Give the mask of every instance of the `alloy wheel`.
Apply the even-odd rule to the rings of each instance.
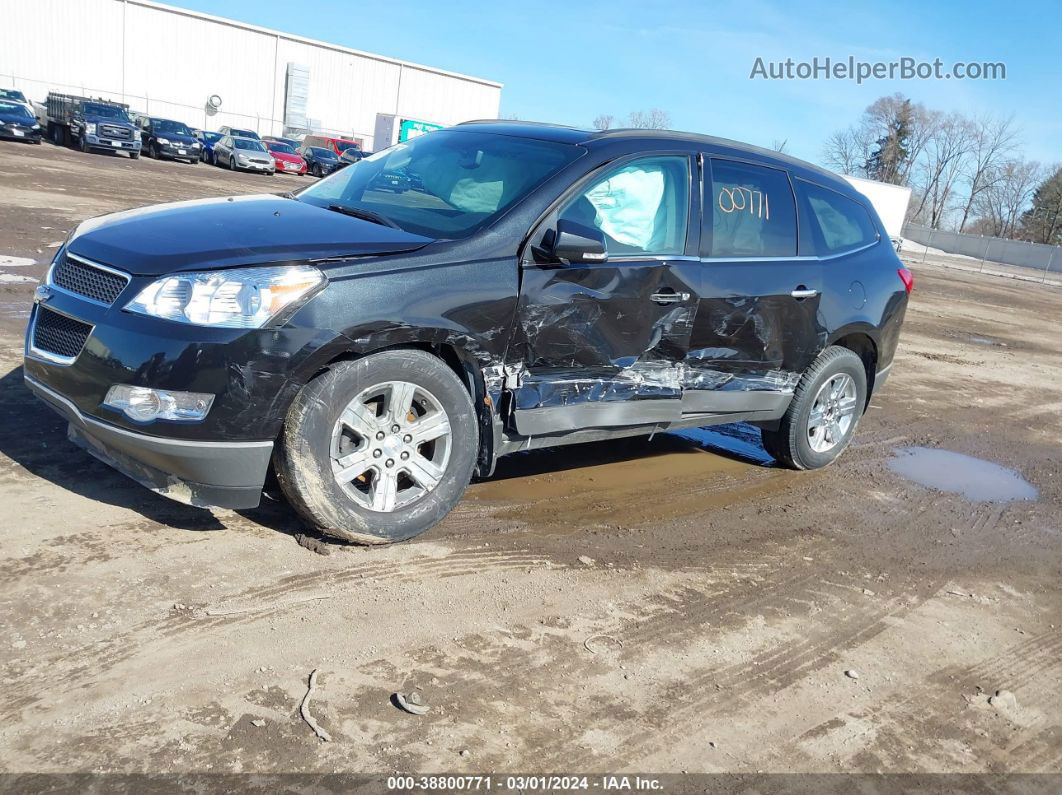
[[[806,431],[809,445],[816,453],[827,453],[843,441],[855,420],[857,405],[857,391],[854,379],[846,373],[838,373],[827,380],[818,390],[809,413]]]
[[[363,390],[346,406],[333,428],[330,453],[332,471],[336,481],[353,500],[366,509],[386,513],[407,507],[432,491],[444,476],[450,456],[452,432],[448,416],[441,402],[427,389],[405,381],[389,381]]]

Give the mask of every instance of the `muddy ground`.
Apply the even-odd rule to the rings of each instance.
[[[416,541],[384,549],[297,542],[300,524],[282,503],[238,513],[196,510],[157,497],[71,446],[57,418],[22,385],[20,337],[34,281],[74,221],[88,216],[155,201],[289,188],[303,178],[233,175],[218,169],[0,143],[0,256],[26,258],[0,265],[0,292],[0,769],[8,771],[868,771],[1059,771],[1062,767],[1062,291],[917,263],[917,283],[892,378],[862,421],[855,444],[834,467],[807,474],[773,468],[746,426],[524,454],[503,461],[494,480],[474,485],[448,520]],[[907,446],[943,447],[1013,468],[1040,492],[1036,500],[984,503],[918,485],[893,473],[889,463]],[[320,742],[298,712],[312,670],[320,672],[310,710],[333,740]],[[395,709],[390,694],[418,688],[432,709],[420,718]]]

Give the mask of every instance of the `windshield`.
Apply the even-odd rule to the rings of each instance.
[[[27,119],[33,119],[34,117],[25,106],[14,102],[0,100],[0,114],[8,116],[15,116]]]
[[[359,145],[355,142],[349,141],[343,141],[337,140],[334,145],[340,154],[349,149],[359,149]]]
[[[200,135],[204,140],[209,142],[213,144],[220,140],[223,137],[221,133],[206,131],[201,131]]]
[[[19,102],[26,102],[25,95],[20,90],[8,89],[0,89],[0,98],[15,100]]]
[[[270,142],[266,145],[270,151],[292,155],[296,154],[292,147],[285,143],[275,142]]]
[[[87,116],[129,123],[129,119],[123,109],[115,106],[105,105],[93,103],[87,103],[83,105],[83,113]]]
[[[151,120],[156,133],[167,133],[191,136],[192,132],[184,123],[170,120]]]
[[[392,221],[407,231],[436,238],[467,237],[488,224],[539,184],[584,153],[582,148],[565,144],[477,132],[447,130],[428,133],[358,161],[299,193],[298,199],[326,207],[331,205],[372,211]]]
[[[257,139],[259,138],[258,134],[253,131],[247,130],[235,129],[231,129],[229,134],[240,137]]]
[[[318,147],[311,147],[310,150],[313,155],[322,159],[336,159],[335,153],[331,150]]]
[[[265,148],[261,142],[254,140],[239,138],[233,139],[235,148],[244,150],[261,151],[265,151]]]

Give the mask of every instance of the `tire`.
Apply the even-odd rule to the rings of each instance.
[[[137,160],[140,158],[141,154],[140,152],[130,152],[130,158],[133,160]]]
[[[150,158],[157,160],[162,160],[160,148],[157,143],[153,143],[150,148]]]
[[[311,171],[312,175],[318,178],[322,177],[321,167],[315,163]]]
[[[342,361],[304,387],[296,397],[288,413],[275,458],[277,477],[282,491],[299,515],[326,534],[358,544],[386,544],[409,539],[429,529],[452,510],[470,481],[478,450],[478,423],[468,391],[452,370],[436,357],[417,349],[381,352],[355,361]],[[397,382],[414,388],[410,411],[400,417],[398,426],[385,418],[394,394],[386,385]],[[426,437],[442,428],[439,422],[417,425],[443,413],[450,433],[418,446],[415,436],[407,448],[403,440],[421,426]],[[355,459],[347,474],[362,466],[363,470],[341,485],[333,471],[335,454],[349,459],[363,451],[364,458]],[[377,395],[383,409],[378,418],[375,411],[348,412],[349,405],[363,406]],[[371,429],[359,436],[355,425]],[[350,424],[338,424],[341,416],[350,417]],[[382,420],[384,431],[373,424]],[[420,415],[412,424],[407,417]],[[375,503],[386,509],[373,510]],[[381,442],[375,433],[385,434]]]
[[[82,153],[89,153],[89,147],[83,133],[79,140],[79,148]]]
[[[804,372],[795,390],[793,399],[777,430],[760,429],[765,450],[782,465],[797,470],[816,469],[830,464],[844,451],[854,434],[866,404],[867,388],[866,370],[860,357],[846,347],[829,346]],[[817,410],[815,422],[811,419],[813,408]]]
[[[228,161],[228,168],[232,171],[236,171],[235,159],[234,156],[230,155]]]

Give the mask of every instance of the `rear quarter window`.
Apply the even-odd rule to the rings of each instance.
[[[822,253],[829,254],[842,253],[874,243],[880,236],[866,209],[859,203],[833,190],[798,179],[797,190],[805,204],[813,232],[818,239],[818,247]]]
[[[777,169],[713,158],[711,162],[711,257],[735,258],[788,257],[796,255],[797,246],[795,201],[787,173]]]

